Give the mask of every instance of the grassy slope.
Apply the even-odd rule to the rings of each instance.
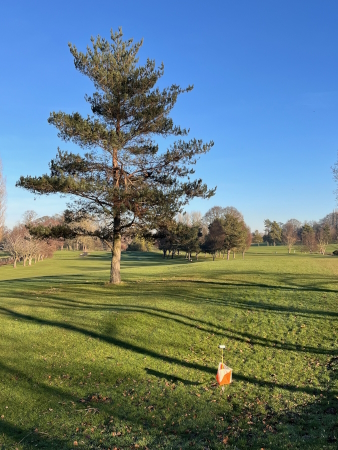
[[[287,254],[285,248],[255,247],[242,259],[226,261],[201,257],[199,262],[187,262],[183,258],[164,261],[159,254],[124,254],[122,268],[124,283],[117,287],[103,284],[108,279],[109,260],[103,253],[81,258],[77,252],[60,252],[52,259],[27,268],[0,267],[0,448],[43,448],[54,449],[85,448],[206,448],[269,449],[300,448],[309,449],[336,448],[338,433],[335,412],[338,408],[337,318],[338,258],[315,255]],[[226,360],[233,369],[233,384],[222,389],[215,385],[215,373],[219,359],[218,343],[227,344]]]

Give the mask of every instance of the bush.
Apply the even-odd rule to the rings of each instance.
[[[127,250],[128,251],[137,251],[146,252],[151,250],[151,244],[144,239],[145,238],[141,238],[135,237],[132,242],[128,245]]]
[[[338,256],[338,250],[336,250],[332,252],[333,255]]]

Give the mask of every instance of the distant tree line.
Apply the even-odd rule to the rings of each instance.
[[[7,262],[12,262],[15,269],[18,262],[22,260],[23,266],[32,265],[32,260],[35,263],[51,257],[56,250],[79,250],[86,252],[89,250],[103,250],[104,248],[100,240],[86,235],[80,236],[76,233],[67,238],[45,233],[46,230],[62,228],[64,225],[64,215],[59,215],[38,217],[36,213],[30,210],[24,213],[21,221],[11,229],[4,228],[2,238],[0,242],[0,247],[9,257]],[[80,223],[83,228],[95,230],[95,222],[87,218]]]
[[[54,239],[40,240],[33,236],[29,232],[29,226],[33,224],[44,226],[54,224],[59,221],[59,216],[37,218],[35,211],[27,211],[23,216],[23,220],[11,229],[5,228],[1,245],[3,250],[9,255],[9,262],[13,262],[13,267],[16,268],[18,262],[23,260],[23,266],[32,265],[32,260],[35,263],[39,261],[43,261],[45,258],[52,257],[53,253],[57,250],[59,242]]]
[[[313,221],[302,224],[297,219],[291,219],[284,223],[279,223],[268,219],[264,221],[265,229],[264,235],[259,235],[257,229],[253,234],[253,243],[257,243],[264,242],[268,245],[282,244],[286,245],[290,254],[294,245],[301,245],[301,251],[310,252],[318,252],[325,255],[326,248],[329,244],[337,242],[338,234],[338,227],[337,214],[335,212],[326,216],[318,222]]]
[[[217,255],[229,258],[232,251],[234,257],[237,252],[241,252],[244,258],[245,251],[250,247],[252,240],[251,230],[245,223],[242,215],[235,207],[225,207],[215,206],[208,211],[204,216],[197,212],[189,214],[188,213],[178,215],[175,220],[170,221],[160,227],[154,236],[158,247],[163,253],[163,257],[169,257],[174,258],[174,255],[184,252],[187,259],[191,260],[193,252],[198,260],[198,255],[202,252],[210,254],[215,259]]]
[[[303,223],[295,219],[290,219],[285,224],[267,219],[264,221],[265,229],[264,234],[256,230],[252,233],[249,227],[245,222],[243,216],[236,208],[215,206],[208,211],[204,216],[199,212],[180,214],[173,220],[162,226],[155,234],[157,247],[163,252],[163,257],[169,257],[174,258],[174,254],[184,253],[189,260],[194,252],[197,258],[201,252],[210,254],[214,259],[218,256],[229,259],[232,252],[234,259],[237,252],[241,252],[244,258],[245,252],[252,244],[285,245],[290,253],[295,245],[300,246],[301,252],[318,252],[324,255],[328,245],[338,241],[338,213],[334,212],[326,216],[322,220]]]

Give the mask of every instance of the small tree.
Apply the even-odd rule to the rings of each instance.
[[[298,238],[298,233],[301,226],[300,222],[295,219],[291,219],[285,223],[282,228],[282,238],[283,242],[288,248],[288,252],[290,255],[293,245],[297,242]]]
[[[26,228],[21,225],[16,225],[13,229],[6,232],[4,239],[4,250],[10,254],[13,258],[13,267],[16,269],[17,263],[20,259],[25,253],[25,247],[26,243],[25,241],[25,237],[27,234]]]
[[[94,95],[85,97],[91,108],[92,116],[83,117],[78,113],[68,114],[61,112],[52,112],[48,121],[58,129],[60,138],[66,141],[72,141],[87,151],[82,155],[59,150],[56,158],[50,162],[50,173],[39,177],[21,177],[17,185],[37,194],[57,193],[77,198],[71,208],[73,213],[68,216],[75,223],[88,215],[95,216],[99,221],[95,231],[85,231],[90,236],[95,236],[104,241],[111,251],[111,263],[110,282],[116,284],[121,282],[120,269],[121,247],[122,237],[130,230],[137,234],[159,227],[161,223],[173,217],[194,197],[208,198],[215,194],[200,180],[191,180],[192,168],[198,156],[209,151],[214,142],[205,144],[200,140],[193,139],[187,142],[181,139],[189,132],[173,124],[170,114],[180,94],[191,91],[192,86],[183,89],[176,85],[161,90],[155,85],[165,72],[163,64],[156,70],[154,61],[148,59],[144,66],[138,64],[138,53],[143,41],[134,44],[132,39],[124,41],[121,28],[118,32],[111,32],[111,42],[100,37],[92,38],[92,48],[88,47],[86,53],[79,52],[74,45],[69,44],[76,68],[93,82],[95,89]],[[47,235],[56,236],[62,232],[67,236],[76,235],[77,231],[83,234],[84,230],[79,226],[67,231],[68,222],[56,230],[45,230]],[[155,137],[179,137],[168,150],[160,153]]]
[[[141,236],[141,237],[136,236],[128,246],[126,250],[129,251],[133,251],[146,252],[150,251],[151,247],[150,242],[147,242],[144,237]]]
[[[163,251],[163,259],[172,252],[172,259],[175,253],[178,249],[180,244],[179,228],[179,224],[174,220],[168,220],[167,222],[162,224],[157,231],[153,236],[157,243],[159,250]]]
[[[255,230],[254,234],[253,232],[252,235],[252,243],[257,244],[259,247],[259,244],[263,242],[263,238],[261,234],[258,230]]]
[[[244,260],[245,253],[250,247],[252,243],[252,235],[250,227],[243,223],[243,236],[245,232],[245,239],[243,239],[240,248],[241,253],[242,251],[242,257]]]
[[[242,214],[234,207],[228,207],[226,212],[224,218],[220,219],[225,235],[223,246],[223,248],[227,253],[227,260],[229,260],[231,250],[242,249],[247,237],[247,230],[245,226]]]
[[[265,230],[267,237],[268,242],[272,242],[275,247],[276,243],[276,242],[280,242],[282,238],[282,231],[281,224],[280,224],[275,221],[271,221],[267,218],[264,222],[265,226]]]
[[[302,243],[304,250],[306,250],[310,252],[312,252],[316,251],[318,247],[315,232],[313,228],[309,224],[305,224],[302,229],[302,234],[301,232],[302,239]]]
[[[186,252],[189,260],[191,259],[191,253],[194,252],[196,253],[196,259],[198,259],[198,255],[201,249],[200,245],[199,234],[199,227],[196,225],[190,226],[182,225],[180,231],[180,235],[181,237],[179,247],[182,250]]]
[[[212,255],[214,262],[216,255],[216,253],[221,251],[224,245],[225,233],[222,225],[220,219],[215,219],[209,226],[209,232],[206,236],[204,242],[201,247],[203,251]]]
[[[325,255],[326,248],[329,243],[331,235],[331,233],[330,226],[326,223],[325,223],[318,229],[316,234],[319,251],[322,255]]]

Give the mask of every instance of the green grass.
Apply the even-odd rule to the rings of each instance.
[[[52,259],[24,268],[0,267],[0,449],[91,449],[156,449],[222,449],[333,449],[337,449],[338,371],[337,323],[338,257],[294,253],[288,256],[284,247],[253,247],[242,261],[240,255],[230,261],[200,257],[199,261],[187,262],[183,257],[164,261],[158,253],[123,253],[122,274],[124,283],[119,286],[105,285],[109,275],[109,256],[103,253],[95,253],[81,259],[78,252],[58,252]],[[215,384],[215,375],[220,356],[217,346],[221,343],[227,344],[226,361],[233,369],[233,383],[223,390]]]

